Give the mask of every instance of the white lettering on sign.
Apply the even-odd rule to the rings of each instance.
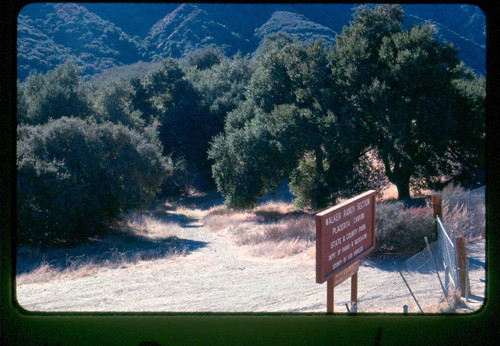
[[[354,251],[354,256],[358,255],[359,254],[363,251],[363,246],[360,247]]]
[[[356,210],[357,209],[353,206],[349,207],[349,208],[344,210],[343,215],[345,217],[355,212]]]
[[[356,223],[364,219],[365,214],[363,213],[362,213],[358,215],[353,218],[353,223]]]
[[[332,265],[332,270],[334,270],[339,267],[342,263],[342,260],[339,260]]]
[[[355,229],[347,233],[346,238],[347,240],[355,236],[356,236],[356,235],[358,231],[359,230]]]
[[[335,258],[335,253],[333,253],[329,255],[329,261],[330,261],[334,260],[332,259]]]
[[[333,240],[331,243],[331,249],[332,249],[337,246],[341,244],[341,238],[336,239],[338,240]]]
[[[349,245],[348,243],[347,245],[342,247],[342,252],[344,252],[348,251],[351,247],[350,243]]]
[[[339,221],[341,218],[341,213],[339,212],[335,214],[335,215],[327,217],[325,223],[326,221],[326,226],[327,226],[334,223],[335,222]]]
[[[350,221],[347,221],[341,224],[337,227],[337,232],[339,232],[345,229],[350,226]]]
[[[364,234],[355,240],[354,243],[356,245],[360,243],[362,241],[367,238],[368,234],[367,236],[367,233]]]
[[[359,229],[359,233],[360,232],[366,229],[366,224],[362,224],[359,228],[358,231]]]
[[[367,199],[362,201],[357,204],[357,210],[360,210],[370,205],[370,199]]]

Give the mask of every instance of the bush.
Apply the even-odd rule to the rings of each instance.
[[[19,126],[17,144],[18,148],[17,157],[18,177],[17,181],[18,201],[18,239],[21,244],[25,243],[41,246],[46,246],[63,243],[74,243],[99,231],[111,219],[124,211],[138,207],[151,200],[155,195],[168,171],[167,164],[159,146],[138,133],[122,125],[118,125],[107,122],[100,124],[76,118],[63,117],[43,125]]]
[[[314,158],[310,152],[305,154],[304,159],[300,160],[298,165],[292,172],[290,176],[290,184],[289,182],[290,191],[294,196],[293,204],[299,209],[303,209],[313,204],[315,188],[316,182],[318,178]]]
[[[375,254],[414,254],[420,251],[426,246],[424,238],[426,235],[430,243],[436,239],[435,225],[431,209],[419,207],[415,208],[405,208],[404,203],[400,201],[395,202],[387,202],[377,204],[376,213],[376,224],[375,228],[376,238],[376,247]]]
[[[28,77],[25,82],[18,84],[18,123],[35,125],[45,123],[50,119],[60,118],[64,116],[86,118],[90,116],[92,112],[92,104],[89,90],[82,84],[79,75],[79,71],[76,66],[69,62],[58,66],[44,75],[40,74],[33,74]]]

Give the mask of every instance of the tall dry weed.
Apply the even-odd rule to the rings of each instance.
[[[443,208],[443,223],[446,229],[450,233],[454,232],[456,236],[462,236],[467,240],[471,240],[485,237],[486,216],[485,213],[484,191],[478,190],[467,191],[459,186],[451,184],[442,190]]]
[[[259,205],[252,210],[238,211],[230,210],[223,206],[217,206],[208,211],[202,220],[204,226],[215,232],[221,232],[233,238],[236,244],[247,247],[248,252],[255,256],[261,256],[271,258],[281,258],[305,252],[314,245],[315,237],[315,227],[314,216],[297,210],[292,203],[280,201],[269,201]]]

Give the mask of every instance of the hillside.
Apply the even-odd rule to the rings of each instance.
[[[198,6],[190,4],[182,4],[158,22],[154,24],[145,40],[147,47],[147,56],[154,61],[158,61],[168,57],[179,58],[184,57],[190,53],[207,46],[218,46],[229,55],[235,54],[237,50],[243,48],[248,43],[248,39],[244,39],[240,34],[232,31],[225,25],[215,21],[208,15],[208,13]]]
[[[33,69],[42,72],[68,60],[72,60],[78,65],[83,67],[82,75],[92,75],[114,66],[137,62],[142,57],[141,42],[137,37],[132,37],[112,23],[103,19],[81,6],[61,3],[62,4],[39,4],[27,6],[21,13],[18,20],[18,68],[19,78],[23,79]]]
[[[354,5],[318,4],[311,5],[301,4],[147,4],[134,3],[120,4],[87,3],[42,3],[26,5],[18,15],[18,78],[22,81],[33,71],[43,73],[70,59],[81,67],[84,81],[112,67],[129,65],[139,61],[150,62],[159,61],[167,57],[180,58],[206,46],[219,46],[228,56],[239,52],[251,55],[266,34],[283,31],[303,40],[312,40],[320,38],[329,43],[334,43],[336,34],[352,19]],[[478,7],[467,5],[404,5],[406,26],[428,22],[436,28],[436,38],[453,43],[460,51],[461,59],[478,73],[485,74],[486,34],[486,24],[484,15]]]
[[[331,29],[320,24],[311,21],[304,16],[296,13],[284,11],[275,11],[269,20],[260,27],[255,30],[255,34],[259,39],[263,39],[267,35],[281,31],[296,37],[304,41],[322,39],[325,43],[334,44],[336,32]]]

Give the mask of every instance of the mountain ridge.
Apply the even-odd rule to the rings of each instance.
[[[199,49],[217,45],[228,57],[239,52],[245,55],[251,55],[266,34],[281,31],[286,32],[302,40],[323,39],[324,43],[334,44],[336,35],[352,20],[355,5],[291,4],[220,4],[197,3],[177,4],[148,4],[47,3],[26,5],[21,11],[18,17],[18,79],[23,80],[32,72],[44,73],[69,59],[81,67],[84,79],[88,79],[112,67],[123,66],[141,61],[156,62],[168,57],[182,58]],[[485,74],[486,38],[486,25],[484,15],[479,8],[471,5],[403,5],[406,26],[410,27],[415,24],[432,23],[436,29],[435,38],[453,43],[460,51],[460,58],[479,74]]]

